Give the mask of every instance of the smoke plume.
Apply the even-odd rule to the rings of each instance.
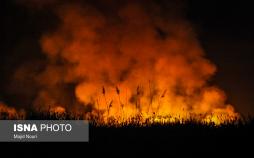
[[[111,1],[88,1],[84,2],[78,1],[72,2],[50,3],[52,10],[57,16],[60,22],[55,29],[45,33],[40,40],[41,48],[47,59],[47,63],[41,72],[32,77],[34,82],[39,89],[32,104],[37,109],[46,109],[50,107],[61,107],[68,110],[78,112],[82,110],[90,114],[101,112],[104,117],[118,117],[128,118],[137,114],[141,114],[145,116],[158,115],[180,115],[184,117],[190,114],[203,114],[207,115],[213,114],[235,116],[234,108],[226,103],[226,96],[222,90],[213,85],[209,84],[209,80],[216,73],[216,66],[207,59],[192,27],[182,13],[183,7],[177,3],[166,3],[162,1],[156,2],[151,0],[143,1]],[[35,2],[41,7],[46,7],[48,3]]]

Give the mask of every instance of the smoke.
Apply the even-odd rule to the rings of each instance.
[[[104,111],[104,116],[121,116],[127,118],[138,113],[146,114],[171,115],[185,115],[186,113],[203,114],[223,113],[232,116],[236,114],[232,106],[226,104],[226,96],[222,90],[213,85],[209,85],[209,79],[216,73],[216,66],[207,59],[191,25],[185,18],[180,4],[175,2],[167,3],[163,1],[156,2],[151,0],[143,1],[112,1],[61,2],[61,5],[55,5],[53,11],[61,21],[55,30],[45,33],[40,40],[42,51],[47,57],[47,64],[41,72],[32,77],[39,90],[32,104],[36,108],[41,109],[48,108],[48,106],[61,107],[74,111],[82,109],[87,112]],[[41,7],[46,7],[50,3],[39,3],[35,1],[29,1]]]

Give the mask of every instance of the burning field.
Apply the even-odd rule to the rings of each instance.
[[[134,123],[140,125],[178,123],[183,123],[193,120],[204,124],[211,123],[217,125],[235,121],[240,119],[240,114],[235,110],[234,106],[228,103],[226,93],[211,81],[217,70],[216,66],[207,57],[190,22],[185,17],[182,6],[176,2],[167,3],[163,1],[157,2],[152,0],[140,1],[130,1],[124,0],[120,2],[112,0],[108,1],[103,0],[98,2],[90,1],[83,2],[79,1],[70,2],[64,1],[42,1],[20,0],[19,3],[31,10],[41,10],[47,8],[56,18],[56,26],[52,29],[46,31],[38,38],[44,62],[30,61],[24,63],[13,72],[10,89],[15,94],[23,93],[24,99],[28,100],[15,108],[11,105],[0,104],[1,119],[32,119],[33,113],[43,118],[70,119],[87,119],[96,124],[115,125]]]
[[[253,5],[246,2],[239,2],[216,0],[102,0],[0,0],[0,13],[1,19],[0,40],[0,142],[5,144],[1,147],[1,154],[11,158],[11,153],[18,157],[40,156],[73,157],[79,155],[85,157],[91,155],[95,157],[111,155],[115,157],[134,157],[138,155],[152,157],[178,157],[183,154],[191,158],[193,154],[205,157],[213,155],[217,157],[223,154],[227,157],[239,155],[246,157],[253,155],[254,129],[254,75],[253,71],[254,45],[254,14]],[[67,125],[69,129],[59,130]]]

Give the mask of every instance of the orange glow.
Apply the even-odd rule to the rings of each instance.
[[[108,15],[91,6],[84,7],[76,5],[61,6],[57,12],[61,22],[58,28],[53,32],[44,35],[41,39],[41,45],[44,52],[48,56],[49,63],[44,72],[37,77],[37,81],[42,85],[49,87],[53,87],[60,83],[75,83],[75,95],[79,102],[85,107],[92,106],[91,111],[85,111],[87,115],[98,115],[105,123],[112,118],[119,120],[117,122],[123,122],[137,116],[142,116],[141,122],[151,118],[156,122],[174,122],[175,118],[188,119],[194,116],[200,120],[206,122],[212,122],[219,124],[225,121],[231,120],[239,116],[234,110],[233,106],[226,104],[226,96],[222,90],[215,86],[208,84],[208,80],[213,76],[216,71],[215,65],[205,58],[205,55],[190,24],[183,18],[177,16],[167,17],[163,20],[162,12],[156,6],[147,8],[140,3],[136,2],[131,2],[125,5],[119,6],[115,11],[114,15]],[[50,92],[44,91],[40,92],[35,103],[57,104],[57,100],[50,96]],[[53,110],[64,112],[63,108],[74,109],[72,105],[64,105],[61,107],[57,107]],[[59,61],[64,63],[60,66],[56,64]],[[42,105],[37,104],[39,109]]]
[[[3,103],[1,101],[0,104],[0,119],[24,119],[25,117],[25,112],[23,111],[17,111],[15,108],[9,107]]]
[[[64,108],[60,106],[57,106],[50,108],[50,114],[62,114],[66,112],[65,108]]]

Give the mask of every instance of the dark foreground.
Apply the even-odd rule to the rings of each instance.
[[[250,153],[254,154],[254,137],[253,122],[245,125],[226,125],[219,127],[205,126],[193,124],[179,125],[166,126],[138,127],[107,128],[103,127],[99,128],[91,128],[90,140],[91,144],[96,144],[99,142],[104,148],[104,152],[113,151],[117,149],[126,153],[133,151],[146,151],[145,154],[153,153],[170,155],[187,154],[197,154],[201,153],[212,154],[224,153],[229,155],[237,153],[243,154]]]
[[[139,126],[136,121],[127,125],[124,125],[120,127],[108,126],[98,126],[92,123],[89,126],[89,143],[9,143],[1,144],[4,148],[0,148],[2,153],[6,151],[10,154],[21,155],[37,157],[42,154],[47,157],[52,156],[58,157],[65,156],[72,157],[77,154],[82,155],[81,157],[86,157],[92,154],[92,157],[99,156],[113,155],[119,157],[134,157],[141,154],[142,157],[147,156],[161,157],[164,156],[169,157],[173,155],[177,156],[184,155],[190,156],[193,155],[200,155],[204,157],[207,157],[212,155],[217,157],[225,154],[227,157],[233,155],[240,154],[240,157],[254,154],[254,118],[248,118],[232,122],[217,126],[210,124],[202,124],[194,120],[189,120],[183,124],[179,123],[160,125],[162,124],[153,124],[143,127]],[[48,113],[31,113],[27,119],[34,120],[61,119],[70,120],[80,119],[69,115],[64,115],[63,117],[55,114],[51,115]]]
[[[221,154],[228,156],[231,155],[240,154],[240,156],[245,156],[250,155],[252,158],[254,151],[254,121],[252,121],[247,124],[234,125],[230,124],[219,127],[195,124],[191,124],[191,123],[183,125],[180,124],[163,126],[157,125],[146,127],[127,126],[118,128],[112,127],[100,127],[90,126],[90,141],[87,143],[10,143],[0,144],[4,147],[0,152],[7,151],[6,149],[13,151],[7,153],[11,154],[37,157],[40,155],[61,157],[62,156],[67,156],[72,157],[77,154],[82,154],[78,157],[86,157],[92,154],[92,157],[102,155],[104,156],[109,155],[113,155],[119,157],[134,157],[138,155],[142,156],[165,157],[163,156],[169,157],[173,155],[178,156],[184,155],[188,156],[195,155],[199,155],[205,157],[212,156],[221,156]]]

